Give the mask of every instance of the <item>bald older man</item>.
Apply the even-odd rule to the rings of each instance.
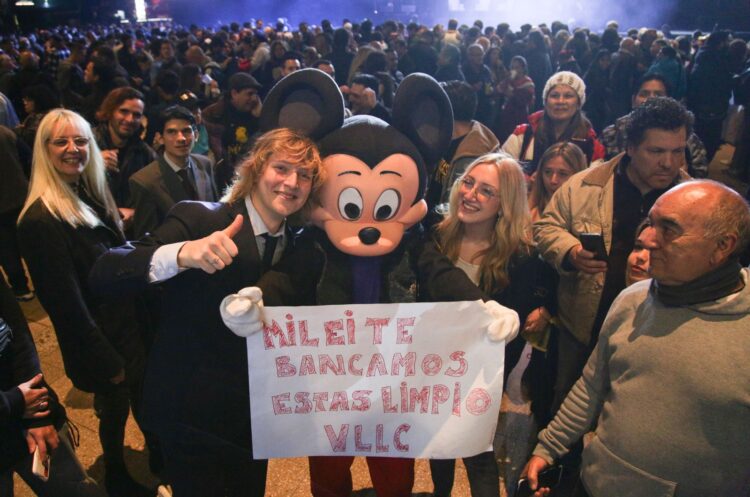
[[[538,473],[563,455],[596,422],[595,436],[583,451],[582,486],[576,495],[645,497],[660,496],[693,497],[750,495],[750,364],[750,271],[739,264],[738,257],[750,243],[750,207],[737,193],[716,182],[703,180],[684,183],[671,189],[656,201],[649,213],[644,245],[650,252],[650,279],[634,284],[619,295],[608,313],[596,348],[579,379],[548,428],[539,434],[539,442],[526,469],[532,489],[536,489]],[[534,495],[549,495],[549,488],[541,488]]]

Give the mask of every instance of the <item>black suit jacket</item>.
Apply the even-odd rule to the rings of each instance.
[[[162,156],[131,176],[129,180],[131,198],[135,212],[133,222],[133,232],[135,237],[139,238],[152,231],[162,223],[170,209],[177,203],[181,201],[190,200],[177,173],[167,163]],[[203,189],[202,200],[211,201],[219,200],[213,176],[213,166],[209,158],[199,155],[191,154],[191,158],[195,168],[195,174],[202,177],[202,185],[198,185],[199,193]]]
[[[66,373],[76,387],[87,392],[105,392],[114,388],[110,380],[124,368],[126,372],[126,381],[139,381],[144,367],[145,353],[141,337],[143,326],[142,317],[133,299],[120,299],[115,302],[101,302],[98,293],[87,285],[89,271],[98,257],[111,247],[123,243],[124,239],[112,219],[102,216],[104,224],[93,228],[81,226],[75,228],[55,217],[47,208],[41,199],[37,199],[25,213],[18,227],[19,245],[40,301],[52,321],[61,351]]]
[[[25,406],[25,401],[18,385],[29,380],[41,371],[37,352],[23,312],[16,301],[11,290],[4,282],[0,280],[0,441],[0,473],[8,470],[28,455],[28,446],[25,439],[25,429],[53,425],[58,429],[65,420],[65,411],[51,387],[43,382],[49,393],[51,413],[46,416],[35,419],[22,419]]]
[[[16,136],[13,131],[3,126],[0,126],[0,155],[3,159],[0,162],[0,203],[0,213],[12,212],[13,211],[18,212],[24,204],[28,187],[28,182],[18,153]]]
[[[187,270],[163,283],[163,298],[161,325],[152,348],[147,367],[144,396],[144,415],[146,426],[161,436],[200,446],[227,448],[238,451],[238,457],[248,457],[251,450],[251,440],[247,353],[245,339],[234,335],[222,322],[218,307],[224,297],[256,282],[261,275],[261,261],[243,200],[233,204],[193,202],[181,202],[172,209],[164,223],[141,241],[110,250],[97,261],[90,276],[91,285],[108,298],[146,289],[150,261],[157,248],[165,244],[201,238],[228,226],[238,213],[243,215],[244,222],[240,232],[234,237],[239,253],[230,266],[212,276],[198,269]]]

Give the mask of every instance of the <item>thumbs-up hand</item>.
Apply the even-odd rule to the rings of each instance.
[[[211,274],[223,269],[233,262],[233,258],[237,256],[238,250],[233,238],[240,230],[244,220],[241,215],[237,215],[231,224],[223,230],[219,230],[201,239],[186,242],[179,251],[177,257],[177,262],[180,267],[187,268],[197,268]]]

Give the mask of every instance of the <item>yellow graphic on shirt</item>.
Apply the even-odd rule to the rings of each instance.
[[[235,131],[235,138],[238,143],[246,143],[248,140],[247,130],[246,127],[242,126],[241,127],[237,127]]]

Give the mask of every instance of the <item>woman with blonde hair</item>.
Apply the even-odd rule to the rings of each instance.
[[[487,154],[474,161],[452,187],[448,215],[437,226],[432,238],[426,243],[419,262],[422,298],[431,301],[491,299],[517,312],[521,323],[522,336],[533,337],[544,332],[554,307],[555,271],[537,256],[530,233],[530,220],[524,175],[518,163],[504,154]],[[489,451],[464,459],[473,497],[499,495],[499,475],[493,452]],[[454,460],[431,460],[431,467],[436,496],[450,496],[453,480]],[[524,370],[532,350],[520,336],[506,345],[505,380],[518,364]],[[512,402],[528,404],[522,393],[519,373],[517,383],[506,382],[506,396]],[[532,390],[532,411],[538,412],[540,419],[547,419],[546,402]],[[451,264],[463,270],[466,276],[445,270]]]
[[[88,286],[88,274],[96,259],[110,247],[122,244],[124,240],[119,213],[106,183],[104,162],[89,125],[81,116],[68,110],[54,109],[41,120],[35,140],[29,194],[19,217],[18,228],[20,247],[41,302],[51,319],[60,346],[66,373],[78,389],[94,393],[95,412],[100,421],[99,432],[105,463],[105,486],[110,496],[128,496],[149,495],[149,490],[134,481],[126,469],[123,456],[124,427],[132,404],[137,421],[145,354],[135,302],[124,299],[114,304],[102,304]]]
[[[547,149],[540,159],[539,166],[533,178],[529,195],[529,204],[532,223],[539,219],[552,196],[571,176],[587,167],[586,157],[578,146],[569,142],[561,142],[553,145]]]

